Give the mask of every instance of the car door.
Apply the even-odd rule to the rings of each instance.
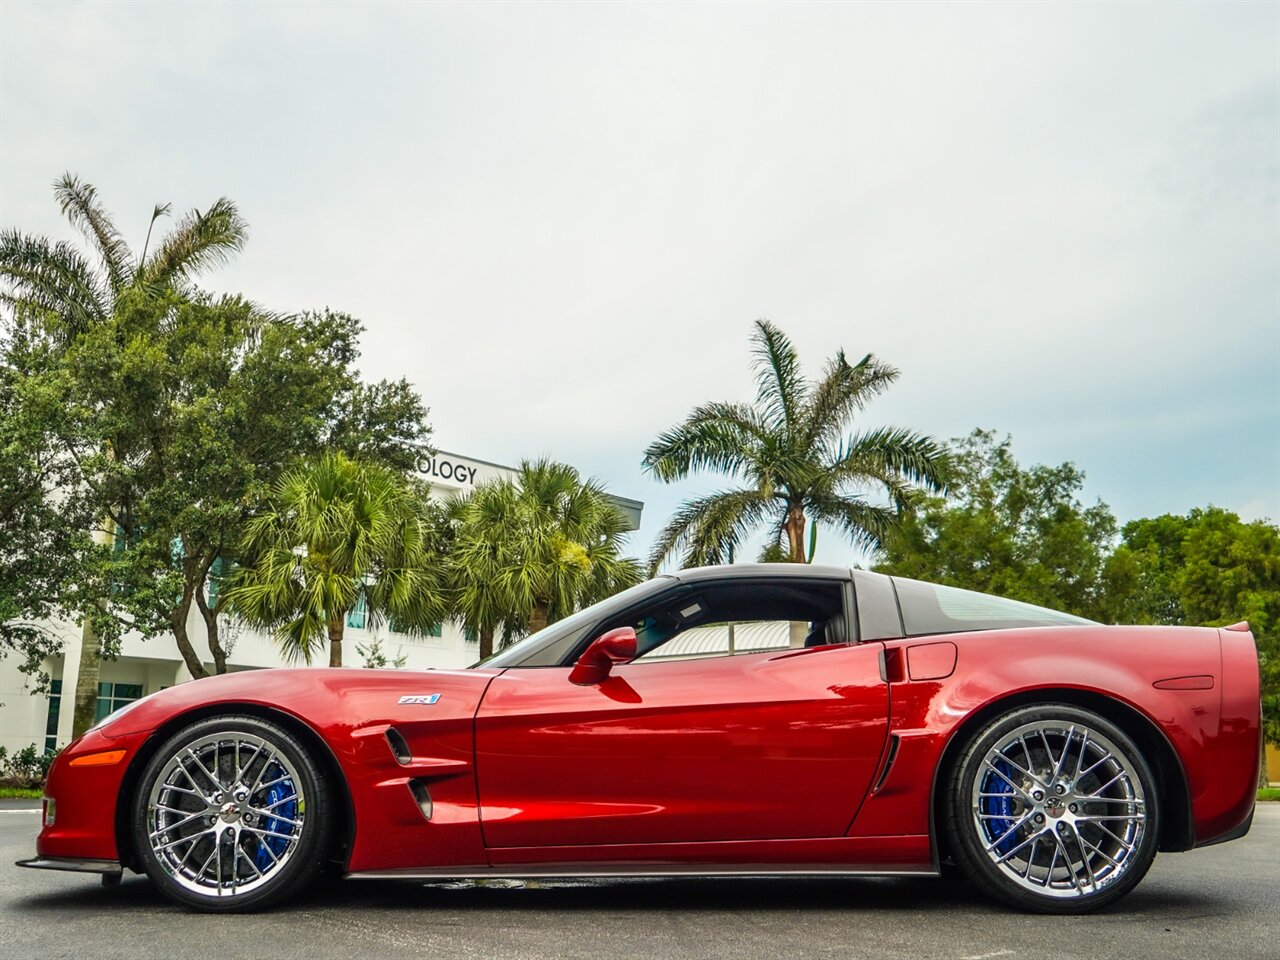
[[[476,717],[477,778],[484,839],[490,848],[833,837],[846,833],[869,786],[886,738],[888,694],[879,669],[880,644],[840,644],[688,659],[640,660],[615,666],[605,682],[583,687],[569,682],[570,665],[509,669],[490,684]]]

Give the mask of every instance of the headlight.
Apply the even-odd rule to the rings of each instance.
[[[48,796],[43,796],[43,826],[49,827],[54,825],[56,817],[56,800]]]

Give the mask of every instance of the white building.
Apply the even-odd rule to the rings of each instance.
[[[12,753],[32,744],[49,749],[70,743],[81,634],[79,624],[60,622],[50,625],[64,640],[64,652],[45,665],[53,680],[53,692],[47,696],[33,695],[29,678],[18,670],[17,657],[0,658],[0,745]],[[143,641],[137,634],[124,636],[120,658],[101,663],[98,702],[99,717],[149,693],[192,679],[170,633]],[[363,661],[356,648],[376,641],[390,661],[404,655],[407,669],[466,667],[478,659],[478,645],[457,623],[445,622],[433,636],[413,636],[393,631],[385,621],[375,626],[367,621],[361,609],[349,613],[344,640],[344,663],[359,667]],[[478,483],[493,479],[515,477],[515,468],[443,452],[423,462],[423,470],[434,491],[442,496],[459,491],[468,492]],[[235,624],[225,617],[220,621],[230,672],[288,665],[268,633]],[[188,622],[189,637],[196,651],[208,657],[204,622],[194,604]],[[638,529],[643,503],[614,496],[614,500],[630,520],[631,529]],[[211,658],[205,665],[212,672]]]

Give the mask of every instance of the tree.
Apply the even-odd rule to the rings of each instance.
[[[248,622],[274,630],[284,654],[308,662],[327,641],[330,667],[341,667],[346,614],[362,602],[372,623],[386,616],[407,632],[424,633],[443,618],[447,608],[438,575],[438,556],[424,508],[425,492],[410,485],[392,469],[332,452],[286,473],[273,488],[269,509],[249,521],[242,547],[242,564],[232,578],[227,601]]]
[[[62,314],[38,306],[39,297],[15,300],[11,357],[22,387],[22,422],[39,433],[57,454],[51,463],[67,468],[56,479],[59,512],[77,491],[96,503],[100,521],[80,527],[105,526],[105,542],[87,552],[97,564],[65,565],[64,593],[80,595],[93,617],[102,655],[113,655],[122,626],[138,630],[145,638],[169,630],[192,677],[206,676],[205,657],[194,645],[186,629],[193,605],[204,622],[213,673],[226,672],[228,656],[219,625],[227,600],[221,584],[231,570],[246,522],[286,467],[326,446],[409,470],[427,447],[426,410],[406,380],[362,385],[355,370],[361,324],[347,315],[326,311],[290,316],[273,315],[241,297],[214,297],[194,288],[174,251],[185,248],[200,260],[202,240],[219,235],[216,223],[196,217],[191,237],[166,240],[154,256],[135,271],[89,187],[63,185],[61,195],[80,190],[77,210],[95,224],[90,238],[107,237],[99,286],[112,298],[69,335]],[[10,246],[40,247],[41,241],[18,237]],[[31,644],[32,657],[48,651]]]
[[[67,610],[72,585],[82,579],[93,550],[89,533],[94,515],[81,491],[76,488],[73,467],[59,454],[48,427],[48,417],[66,415],[60,404],[49,402],[48,384],[42,375],[51,361],[41,344],[31,342],[14,329],[0,340],[0,656],[14,655],[20,658],[19,670],[35,678],[36,690],[47,691],[49,678],[43,664],[61,649],[61,641],[46,622]]]
[[[1267,740],[1280,744],[1280,528],[1264,519],[1245,524],[1236,513],[1211,506],[1191,510],[1188,514],[1139,519],[1126,524],[1111,564],[1130,589],[1118,596],[1117,613],[1122,621],[1220,626],[1247,619],[1258,647],[1263,685],[1262,693]]]
[[[338,319],[353,332],[341,350],[334,350],[337,340],[326,351],[326,355],[342,362],[344,380],[331,398],[332,408],[326,415],[327,424],[320,442],[355,458],[376,461],[404,474],[415,472],[423,455],[431,453],[429,439],[432,429],[427,421],[427,411],[420,397],[405,378],[368,384],[358,381],[354,368],[357,358],[356,341],[363,328],[345,315],[333,314],[326,310],[322,314],[304,314],[305,321],[316,324]]]
[[[754,404],[715,402],[696,408],[684,422],[662,434],[645,452],[643,467],[664,482],[672,482],[700,470],[714,470],[748,482],[744,488],[719,491],[685,503],[661,532],[651,554],[652,571],[676,553],[684,566],[721,563],[752,529],[766,522],[772,527],[770,542],[783,546],[790,560],[803,563],[812,558],[817,523],[837,529],[856,545],[875,546],[895,528],[916,489],[941,490],[947,477],[946,450],[931,438],[902,428],[881,428],[849,434],[853,416],[896,381],[900,373],[869,354],[850,365],[842,349],[827,364],[818,382],[804,380],[793,344],[771,322],[759,320],[753,338],[758,391]],[[868,490],[885,495],[887,505],[867,499]],[[806,525],[814,522],[806,553]]]
[[[220,586],[234,562],[247,523],[284,469],[324,446],[344,449],[384,461],[412,463],[423,449],[429,429],[421,403],[405,382],[363,386],[353,370],[361,327],[352,317],[327,311],[292,317],[271,316],[242,298],[190,294],[183,299],[150,297],[133,309],[123,309],[79,338],[67,352],[77,394],[105,420],[99,432],[110,436],[113,455],[91,472],[121,536],[117,565],[134,578],[170,583],[167,589],[118,592],[118,604],[127,607],[145,633],[149,623],[171,630],[190,674],[197,679],[208,672],[188,636],[187,623],[193,604],[203,620],[214,674],[228,669],[218,621],[228,602]]]
[[[980,430],[952,442],[952,481],[946,497],[921,497],[899,528],[884,539],[874,568],[881,572],[980,591],[1090,617],[1099,617],[1108,604],[1107,559],[1116,535],[1116,520],[1102,501],[1086,507],[1079,498],[1085,475],[1071,463],[1023,468],[1013,456],[1010,437],[998,440],[993,432]]]
[[[223,262],[243,247],[248,231],[234,204],[222,197],[206,211],[193,210],[178,221],[177,226],[151,249],[151,233],[157,220],[170,212],[169,204],[155,206],[141,254],[135,257],[90,185],[66,173],[53,187],[62,212],[92,245],[98,264],[96,268],[73,245],[24,234],[15,229],[0,231],[0,279],[5,284],[0,299],[12,309],[10,321],[39,322],[44,326],[51,346],[68,346],[115,315],[120,300],[186,290],[198,274]],[[78,734],[94,722],[101,644],[100,628],[110,624],[105,594],[82,605],[78,613],[83,623],[73,727]],[[111,437],[102,437],[100,456],[111,454]],[[104,513],[117,503],[100,503]]]
[[[1105,619],[1119,623],[1177,624],[1186,622],[1175,580],[1182,566],[1183,543],[1189,531],[1188,517],[1173,515],[1163,515],[1158,517],[1137,519],[1126,523],[1121,533],[1121,541],[1107,561],[1108,603]]]
[[[483,482],[465,499],[455,498],[449,505],[453,533],[448,572],[454,612],[479,637],[481,658],[492,654],[495,634],[501,628],[506,636],[536,631],[578,609],[641,581],[639,562],[621,555],[623,537],[627,531],[626,519],[598,482],[582,480],[574,467],[541,459],[522,462],[515,479]]]

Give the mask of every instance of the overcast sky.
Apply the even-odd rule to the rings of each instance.
[[[49,184],[68,169],[95,184],[136,247],[157,200],[184,210],[230,196],[252,225],[247,251],[204,283],[286,311],[332,306],[365,321],[363,369],[368,378],[407,376],[423,392],[441,448],[507,464],[544,453],[572,463],[648,507],[635,547],[642,552],[682,497],[721,484],[715,477],[662,487],[639,469],[644,446],[700,401],[751,397],[748,340],[754,318],[769,317],[793,337],[813,374],[836,349],[875,354],[902,369],[901,381],[865,413],[864,426],[894,423],[948,438],[981,426],[1011,433],[1023,462],[1076,461],[1087,473],[1087,497],[1106,500],[1122,520],[1214,503],[1254,518],[1280,514],[1280,4],[693,4],[4,4],[0,11],[0,225],[67,238]],[[827,535],[819,557],[836,562],[852,555]]]

